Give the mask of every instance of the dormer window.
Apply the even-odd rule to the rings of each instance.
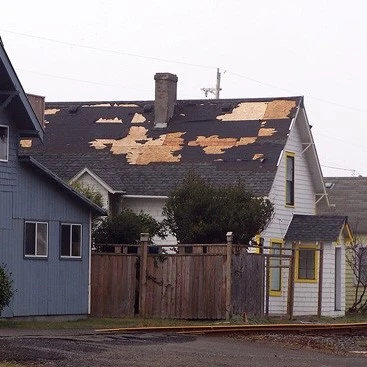
[[[295,185],[294,181],[295,175],[294,176],[295,164],[295,157],[293,153],[286,152],[286,205],[290,206],[294,206],[295,202]]]
[[[6,126],[0,125],[0,161],[5,162],[9,161],[8,160],[9,148],[9,130],[8,126]]]

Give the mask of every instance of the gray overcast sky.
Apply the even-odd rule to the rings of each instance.
[[[367,4],[366,0],[276,0],[222,0],[143,0],[139,1],[113,0],[70,0],[56,1],[43,0],[19,1],[3,3],[0,14],[0,34],[8,54],[26,91],[46,96],[46,101],[145,100],[154,98],[154,73],[167,71],[178,75],[178,99],[205,98],[202,87],[215,87],[216,67],[222,70],[222,98],[304,95],[306,108],[324,175],[335,176],[367,175],[366,151],[367,147],[367,107],[365,100],[367,53]]]

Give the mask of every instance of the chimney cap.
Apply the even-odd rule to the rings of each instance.
[[[154,77],[154,80],[170,80],[177,83],[178,79],[177,75],[171,73],[165,72],[161,72],[163,73],[156,73]]]

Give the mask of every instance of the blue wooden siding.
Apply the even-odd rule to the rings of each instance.
[[[43,176],[17,160],[18,133],[14,124],[9,123],[5,114],[0,114],[0,124],[9,125],[10,139],[9,162],[0,162],[0,263],[5,263],[11,272],[14,281],[15,295],[10,306],[5,309],[2,315],[6,317],[19,316],[56,315],[84,315],[88,313],[89,249],[90,228],[89,209],[77,204],[72,196],[51,183]],[[48,255],[47,259],[24,258],[24,220],[43,221],[48,222]],[[82,224],[82,259],[60,259],[60,222]]]
[[[16,184],[16,171],[17,149],[17,137],[18,133],[14,127],[9,125],[9,120],[6,114],[0,111],[0,125],[9,126],[9,162],[0,162],[0,192],[12,192]]]
[[[12,229],[12,216],[13,218],[12,211],[13,207],[12,206],[13,201],[12,200],[13,196],[13,192],[4,192],[0,191],[0,230],[4,229]]]

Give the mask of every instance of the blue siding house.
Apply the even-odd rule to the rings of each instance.
[[[105,211],[77,192],[31,156],[19,154],[19,139],[35,137],[43,140],[43,128],[23,89],[0,40],[0,264],[5,264],[11,273],[14,284],[15,294],[9,307],[3,310],[2,317],[53,316],[86,316],[90,309],[90,261],[91,239],[91,217],[97,215],[106,215]]]

